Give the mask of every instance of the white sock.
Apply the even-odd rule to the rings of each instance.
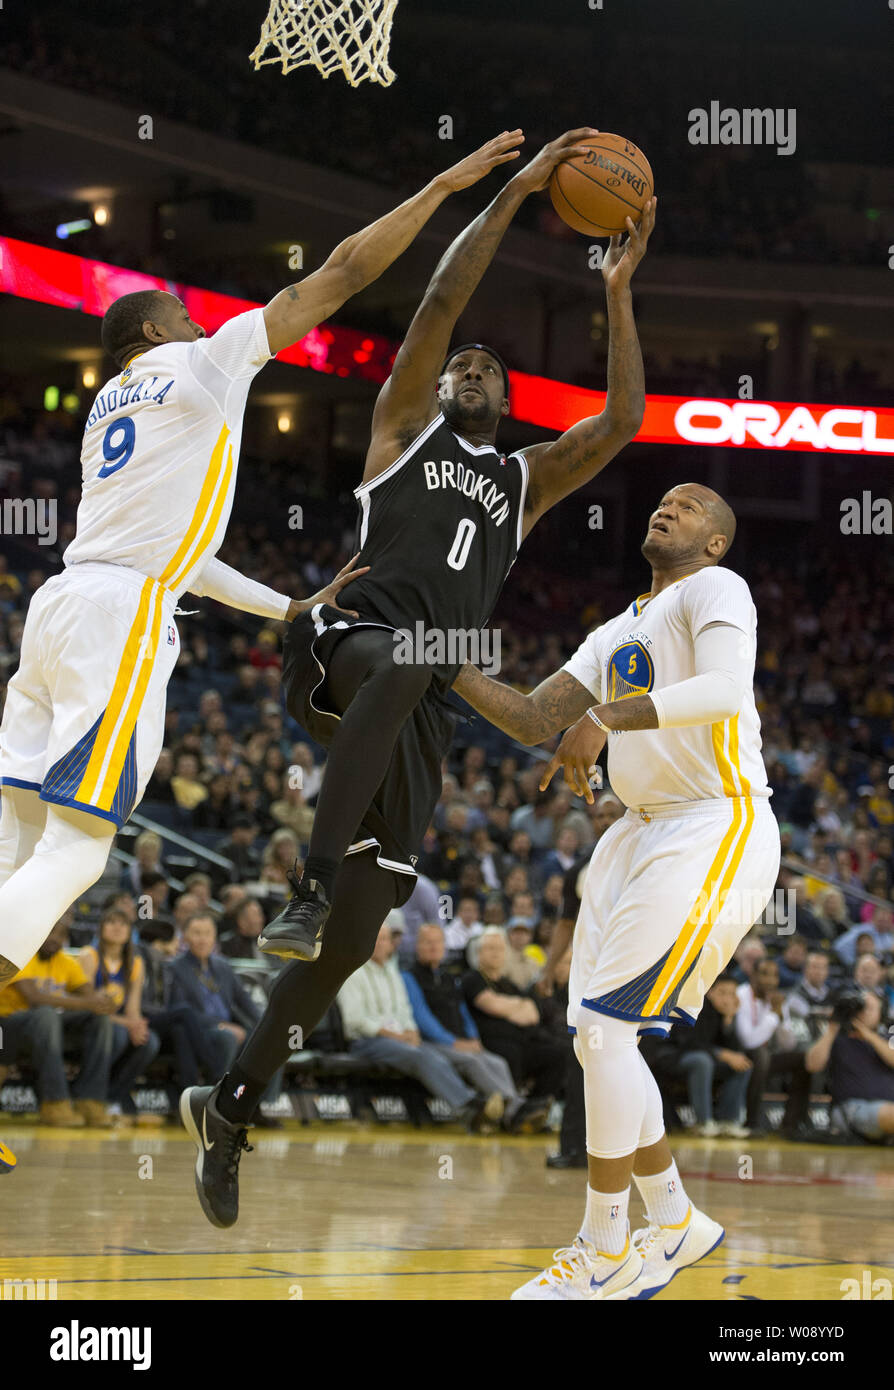
[[[691,1205],[673,1158],[669,1167],[662,1173],[645,1176],[634,1175],[634,1179],[645,1205],[650,1223],[665,1226],[677,1226],[685,1221]]]
[[[597,1192],[588,1185],[586,1211],[580,1234],[601,1254],[615,1256],[623,1252],[627,1241],[628,1225],[628,1207],[630,1191],[629,1187],[623,1192],[611,1194]]]

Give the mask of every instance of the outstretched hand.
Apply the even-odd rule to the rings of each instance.
[[[603,260],[602,273],[608,290],[618,290],[627,287],[636,268],[645,255],[649,238],[654,228],[658,197],[654,196],[645,204],[639,224],[635,224],[629,216],[625,219],[628,235],[622,244],[622,233],[611,237],[609,249]]]
[[[311,609],[318,604],[326,604],[353,617],[359,616],[356,611],[342,608],[336,601],[340,591],[347,585],[369,571],[370,566],[357,567],[358,553],[336,575],[330,583],[315,594],[301,600],[293,600],[287,615],[289,620]]]
[[[450,192],[456,192],[477,183],[497,166],[518,159],[520,152],[516,147],[523,142],[524,137],[521,128],[510,132],[505,132],[489,141],[473,153],[445,171],[439,177],[441,182],[445,183]]]
[[[537,191],[546,187],[557,165],[578,156],[585,156],[589,151],[589,147],[582,142],[600,134],[595,128],[583,127],[568,132],[547,144],[514,178],[513,182],[521,186],[526,193]]]

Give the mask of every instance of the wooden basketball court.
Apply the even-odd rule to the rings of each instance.
[[[55,1131],[3,1117],[2,1137],[18,1158],[18,1167],[0,1181],[4,1217],[0,1279],[54,1279],[59,1300],[309,1299],[314,1300],[503,1300],[575,1235],[581,1215],[585,1172],[546,1170],[543,1160],[556,1139],[481,1139],[446,1129],[422,1133],[405,1128],[291,1124],[283,1133],[252,1132],[255,1151],[243,1157],[241,1220],[229,1231],[215,1230],[202,1216],[193,1189],[194,1147],[182,1130],[93,1132]],[[786,1145],[767,1140],[683,1140],[674,1149],[692,1199],[728,1228],[726,1243],[657,1297],[662,1300],[842,1300],[844,1279],[894,1281],[894,1241],[890,1217],[894,1175],[891,1149]],[[641,1205],[633,1198],[631,1223],[640,1225]]]

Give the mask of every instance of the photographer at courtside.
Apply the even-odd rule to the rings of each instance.
[[[833,1103],[833,1116],[838,1112],[850,1129],[865,1140],[882,1141],[894,1134],[894,1049],[887,1038],[878,1032],[881,1015],[881,1002],[876,995],[850,985],[843,988],[835,1001],[831,1019],[822,1035],[805,1054],[804,1061],[808,1073],[820,1072],[828,1065],[828,1084]]]

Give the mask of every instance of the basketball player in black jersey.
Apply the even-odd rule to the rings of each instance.
[[[269,1079],[319,1022],[347,977],[367,961],[387,912],[406,901],[415,885],[415,858],[441,792],[441,763],[450,745],[455,717],[444,699],[463,662],[463,653],[435,652],[435,661],[402,659],[407,647],[397,631],[443,640],[485,627],[522,540],[545,512],[600,471],[638,432],[644,409],[643,371],[629,286],[654,224],[656,199],[647,205],[638,228],[628,219],[628,238],[614,237],[603,264],[609,321],[608,394],[602,414],[579,422],[558,439],[504,457],[494,443],[500,419],[509,412],[509,373],[498,353],[479,343],[447,351],[453,331],[517,210],[528,194],[545,187],[556,165],[582,151],[578,142],[599,133],[584,127],[549,143],[454,242],[440,262],[374,409],[371,442],[358,495],[360,563],[370,569],[344,589],[340,602],[358,618],[322,604],[292,623],[285,645],[283,677],[288,710],[329,753],[302,879],[292,874],[293,899],[258,939],[262,949],[293,961],[276,979],[266,1012],[222,1083],[183,1094],[202,1144],[195,1174],[202,1207],[215,1225],[232,1225],[238,1213],[237,1168],[248,1125]]]

